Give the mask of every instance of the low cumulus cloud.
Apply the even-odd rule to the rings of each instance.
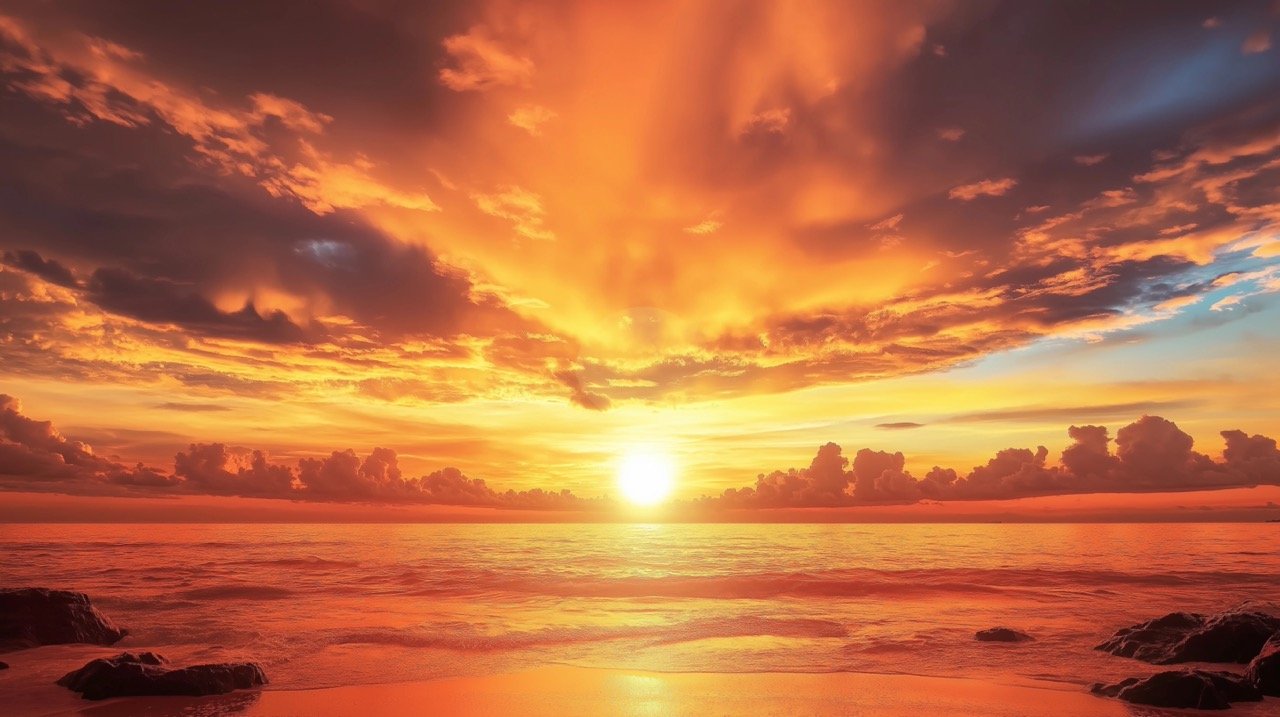
[[[1274,439],[1237,430],[1221,431],[1227,444],[1220,462],[1194,450],[1193,438],[1164,417],[1146,415],[1118,430],[1113,443],[1107,427],[1095,425],[1071,426],[1067,433],[1072,442],[1062,453],[1057,465],[1050,465],[1047,447],[1005,449],[965,474],[937,465],[921,477],[905,471],[903,454],[861,448],[850,461],[835,442],[823,445],[808,468],[760,474],[754,486],[728,490],[704,502],[707,506],[730,508],[836,507],[866,504],[915,502],[922,499],[945,500],[997,499],[1093,492],[1153,492],[1280,484],[1280,452]]]
[[[378,447],[362,458],[352,450],[334,451],[325,458],[302,458],[295,465],[273,462],[265,451],[241,451],[220,443],[193,443],[175,455],[171,473],[139,464],[131,467],[94,454],[90,445],[64,437],[49,421],[39,421],[24,415],[19,400],[0,393],[0,490],[54,490],[85,494],[120,493],[146,495],[161,493],[251,497],[317,501],[365,501],[547,510],[585,510],[602,502],[582,499],[567,490],[497,490],[481,479],[467,477],[458,468],[448,467],[420,477],[404,476],[394,450]]]
[[[1098,492],[1156,492],[1280,484],[1280,453],[1275,439],[1232,429],[1220,432],[1226,444],[1220,461],[1196,451],[1192,437],[1166,418],[1147,414],[1117,431],[1114,440],[1104,425],[1072,425],[1067,430],[1071,442],[1052,466],[1046,446],[1006,448],[966,473],[937,465],[920,477],[907,471],[905,454],[862,447],[850,457],[834,442],[823,444],[807,467],[758,475],[755,484],[694,501],[692,507],[704,509],[834,507],[929,500],[994,500],[1047,495]],[[264,451],[235,449],[222,443],[193,443],[176,454],[171,472],[139,464],[130,466],[96,455],[90,445],[64,437],[50,422],[26,417],[17,398],[0,393],[0,490],[58,490],[69,493],[192,494],[328,501],[411,503],[544,510],[600,510],[613,504],[606,498],[582,498],[567,490],[499,490],[450,466],[416,478],[403,474],[395,450],[379,446],[363,457],[350,449],[332,451],[328,456],[302,458],[293,465],[275,462]]]

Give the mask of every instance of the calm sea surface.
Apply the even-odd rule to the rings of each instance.
[[[107,615],[132,632],[119,647],[155,649],[177,660],[245,657],[263,661],[275,689],[402,681],[507,670],[553,663],[666,671],[869,671],[951,676],[1033,677],[1080,683],[1153,671],[1152,667],[1090,650],[1116,628],[1173,610],[1214,611],[1252,600],[1280,614],[1280,525],[1000,525],[0,525],[0,586],[58,586],[87,592]],[[1033,633],[1037,641],[1018,645],[976,643],[973,631],[1000,624]],[[54,660],[72,649],[103,653],[93,648],[40,648]]]

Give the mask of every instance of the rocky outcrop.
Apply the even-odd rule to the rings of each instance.
[[[1111,685],[1095,684],[1091,690],[1094,694],[1121,699],[1130,703],[1169,708],[1228,709],[1230,702],[1261,700],[1263,695],[1241,676],[1233,673],[1198,670],[1175,670],[1157,673],[1147,678],[1131,677]]]
[[[51,644],[84,643],[111,645],[118,641],[126,634],[125,630],[117,628],[94,607],[84,593],[40,588],[0,589],[0,652]]]
[[[57,683],[81,694],[83,698],[93,700],[124,696],[174,695],[200,696],[226,693],[234,690],[260,687],[268,681],[257,663],[229,663],[205,664],[176,668],[168,667],[166,659],[154,653],[139,653],[124,653],[111,658],[96,659],[59,679]]]
[[[1280,630],[1280,619],[1262,612],[1234,610],[1211,616],[1180,612],[1171,614],[1120,630],[1095,648],[1119,656],[1128,657],[1156,664],[1205,662],[1247,663],[1255,657],[1269,637]]]
[[[1264,645],[1257,656],[1250,663],[1245,673],[1245,677],[1261,692],[1266,695],[1280,697],[1280,631],[1271,637]]]
[[[1013,629],[1005,627],[994,627],[987,629],[978,631],[975,635],[975,640],[986,642],[1021,642],[1032,641],[1034,638],[1023,632]]]

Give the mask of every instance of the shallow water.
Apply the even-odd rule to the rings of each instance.
[[[1280,524],[1064,525],[519,525],[0,525],[0,585],[74,588],[88,593],[106,614],[132,632],[118,647],[155,649],[177,660],[248,657],[263,662],[275,688],[291,689],[411,680],[558,664],[670,671],[900,672],[924,675],[1048,679],[1082,684],[1152,671],[1156,668],[1090,650],[1116,628],[1174,610],[1214,611],[1252,600],[1280,613]],[[973,631],[997,625],[1016,627],[1037,637],[1031,644],[977,644]],[[66,661],[68,648],[41,648],[36,655]]]

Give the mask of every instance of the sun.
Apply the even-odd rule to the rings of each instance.
[[[617,479],[619,488],[627,501],[637,506],[652,506],[666,499],[673,489],[675,480],[675,463],[669,455],[663,452],[651,449],[632,449],[622,456],[618,464]]]

